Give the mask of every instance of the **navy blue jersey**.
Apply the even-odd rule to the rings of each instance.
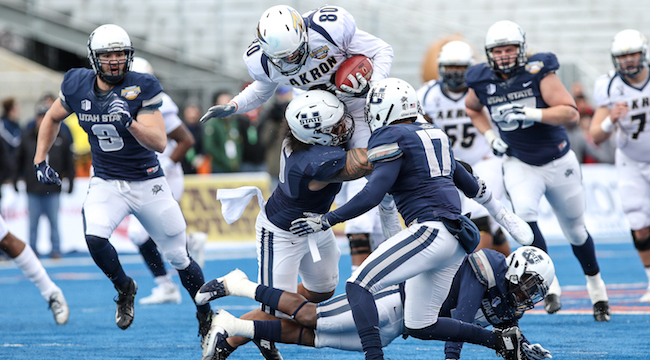
[[[308,149],[293,152],[284,144],[281,156],[280,180],[278,186],[269,199],[265,207],[267,218],[275,225],[284,230],[289,230],[292,221],[303,216],[303,212],[326,213],[330,208],[336,195],[341,188],[341,183],[331,183],[319,191],[311,191],[308,187],[310,181],[315,180],[324,181],[337,174],[346,164],[346,151],[339,147],[312,145]]]
[[[475,65],[468,69],[466,77],[467,85],[474,90],[480,101],[492,113],[496,107],[508,103],[515,103],[534,108],[545,108],[549,107],[543,100],[540,90],[540,82],[547,75],[554,72],[560,67],[555,55],[551,53],[539,53],[530,57],[525,65],[517,69],[505,80],[499,77],[491,67],[486,63]],[[503,123],[497,123],[502,138],[509,146],[507,154],[515,157],[528,164],[540,166],[560,157],[567,153],[570,147],[568,135],[564,127],[529,120],[507,124]]]
[[[452,177],[456,167],[449,139],[443,130],[432,124],[418,122],[394,124],[377,129],[371,134],[368,147],[368,158],[375,167],[368,183],[360,193],[342,207],[327,215],[331,223],[337,223],[358,216],[379,203],[386,192],[393,195],[399,212],[407,224],[416,221],[421,222],[438,220],[442,217],[455,221],[460,214],[460,198]]]
[[[61,99],[64,107],[76,113],[80,125],[88,135],[91,148],[92,162],[95,176],[105,179],[119,179],[133,181],[143,180],[163,176],[163,172],[159,165],[155,152],[147,149],[140,145],[134,136],[122,125],[119,115],[109,115],[107,111],[111,101],[117,97],[123,98],[129,104],[129,110],[133,117],[143,108],[155,110],[162,104],[162,87],[156,78],[151,75],[132,72],[127,73],[124,80],[102,97],[95,91],[96,76],[93,70],[82,68],[76,68],[68,71],[65,75],[61,87]]]
[[[449,294],[440,311],[440,317],[449,317],[470,323],[475,322],[482,326],[491,325],[502,328],[517,325],[519,319],[523,314],[517,313],[508,299],[508,282],[505,277],[508,268],[505,255],[490,249],[483,249],[467,255],[455,276]],[[460,354],[462,343],[447,341],[445,351],[447,355]],[[446,358],[459,358],[451,356]]]

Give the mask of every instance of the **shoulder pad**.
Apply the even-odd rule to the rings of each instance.
[[[79,86],[86,78],[95,76],[94,70],[83,68],[75,68],[71,69],[65,73],[64,78],[61,85],[61,91],[65,97],[75,92]]]
[[[545,76],[546,74],[551,73],[559,69],[560,66],[556,56],[552,53],[537,53],[528,58],[528,60],[524,67],[524,71],[529,73],[535,75]]]
[[[479,282],[488,287],[488,289],[496,286],[496,281],[493,269],[486,255],[483,251],[479,250],[468,255],[468,260]]]
[[[493,73],[492,69],[488,65],[487,63],[481,63],[472,66],[467,70],[466,77],[466,82],[469,88],[473,84],[490,77]]]

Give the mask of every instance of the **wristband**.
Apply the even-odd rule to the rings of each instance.
[[[601,130],[606,133],[612,133],[614,129],[614,124],[611,120],[610,116],[608,116],[601,122],[600,126]]]
[[[491,145],[494,140],[494,139],[498,138],[498,137],[493,129],[488,129],[484,134],[484,136],[489,144]]]
[[[526,120],[530,120],[538,122],[542,122],[542,109],[528,107],[524,107],[525,117],[526,115]]]

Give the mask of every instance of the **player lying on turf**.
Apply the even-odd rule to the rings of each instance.
[[[240,336],[321,348],[327,347],[351,351],[363,351],[346,296],[342,294],[319,304],[308,302],[303,296],[251,282],[242,271],[237,269],[223,277],[210,281],[203,286],[195,298],[196,302],[202,304],[227,295],[251,298],[279,311],[291,315],[291,319],[281,319],[268,315],[266,319],[246,320],[238,319],[224,310],[220,310],[213,321],[203,359],[226,359],[236,348],[227,342],[227,336]],[[454,279],[450,293],[441,310],[440,317],[449,317],[467,322],[475,322],[483,326],[492,325],[496,328],[505,329],[517,326],[519,318],[536,303],[542,300],[548,289],[548,280],[554,278],[554,266],[549,256],[539,249],[526,246],[518,249],[507,258],[494,250],[486,249],[475,252],[466,257]],[[399,336],[405,333],[403,318],[403,284],[385,288],[374,295],[378,310],[382,346],[386,346]],[[542,359],[551,357],[550,352],[538,344],[530,344],[525,340],[520,346],[527,359]],[[462,343],[448,341],[445,347],[446,359],[459,359]]]

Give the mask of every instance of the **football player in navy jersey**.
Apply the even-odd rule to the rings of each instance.
[[[241,270],[237,269],[224,276],[206,283],[197,295],[197,304],[228,296],[248,297],[291,315],[292,319],[237,319],[224,310],[219,310],[213,319],[207,347],[226,337],[234,335],[258,338],[319,348],[327,347],[352,351],[363,351],[346,295],[342,294],[319,304],[308,302],[303,296],[251,282]],[[439,316],[457,319],[469,323],[506,328],[516,325],[525,312],[543,299],[554,276],[554,267],[550,257],[540,249],[528,245],[519,248],[507,258],[502,254],[490,249],[478,250],[468,255],[455,275],[450,292],[441,309]],[[385,288],[373,295],[377,305],[382,346],[386,346],[404,333],[403,311],[404,287],[403,283]],[[551,357],[550,353],[539,344],[531,344],[526,340],[521,349],[530,360],[537,360]],[[448,341],[445,348],[446,359],[459,359],[462,343]],[[228,346],[206,358],[225,360],[236,348]]]
[[[94,171],[83,207],[84,228],[87,245],[95,262],[112,282],[118,293],[115,320],[120,329],[126,329],[132,324],[134,315],[134,299],[137,289],[137,283],[125,274],[114,248],[108,240],[114,230],[127,215],[134,214],[154,240],[166,258],[178,272],[183,285],[193,298],[204,281],[202,270],[188,254],[186,248],[185,222],[179,205],[173,197],[155,153],[164,151],[167,141],[163,117],[158,109],[162,102],[162,87],[153,75],[129,72],[134,51],[128,34],[117,25],[107,24],[96,28],[88,39],[88,56],[93,69],[79,68],[69,70],[64,77],[59,97],[45,115],[39,134],[34,162],[37,178],[43,183],[59,183],[58,174],[48,165],[47,154],[59,130],[61,121],[72,112],[77,114],[81,126],[88,133]],[[199,321],[199,333],[203,337],[209,329],[212,311],[208,305],[197,306],[197,317]]]
[[[439,128],[426,122],[415,122],[421,112],[416,93],[412,86],[400,79],[388,78],[377,82],[372,86],[366,99],[365,114],[372,133],[369,142],[367,156],[374,168],[367,184],[352,200],[336,210],[322,214],[309,214],[292,222],[291,231],[301,235],[317,233],[364,212],[378,204],[388,191],[393,195],[398,209],[408,227],[385,241],[369,256],[347,281],[346,292],[366,359],[383,359],[382,343],[379,331],[379,318],[373,294],[387,287],[406,281],[404,312],[405,326],[409,335],[422,339],[450,340],[476,343],[494,349],[506,359],[515,359],[520,352],[523,336],[517,326],[491,331],[450,318],[439,318],[438,313],[449,291],[454,276],[466,253],[472,252],[479,242],[479,229],[460,212],[460,197],[455,186],[485,206],[504,205],[492,200],[491,192],[483,186],[462,166],[457,166],[448,136]],[[513,232],[524,233],[526,228],[532,243],[532,234],[526,223],[517,218],[518,226]]]
[[[496,154],[505,156],[502,164],[504,184],[516,214],[529,223],[535,234],[534,245],[546,251],[546,244],[537,223],[538,207],[541,197],[545,196],[552,207],[564,234],[570,243],[587,279],[587,287],[594,309],[594,316],[597,321],[610,321],[610,312],[608,298],[604,282],[601,277],[593,240],[586,229],[584,220],[585,202],[579,162],[570,147],[568,135],[563,125],[578,122],[579,114],[574,100],[555,73],[559,66],[556,56],[551,53],[539,53],[528,57],[526,53],[525,33],[518,25],[510,21],[499,21],[488,28],[485,47],[488,62],[473,66],[467,71],[466,79],[469,89],[466,99],[466,110],[476,128],[485,136]],[[560,286],[556,277],[545,300],[545,308],[550,314],[560,310]],[[492,121],[498,126],[500,138],[493,129],[484,107],[488,108]]]

